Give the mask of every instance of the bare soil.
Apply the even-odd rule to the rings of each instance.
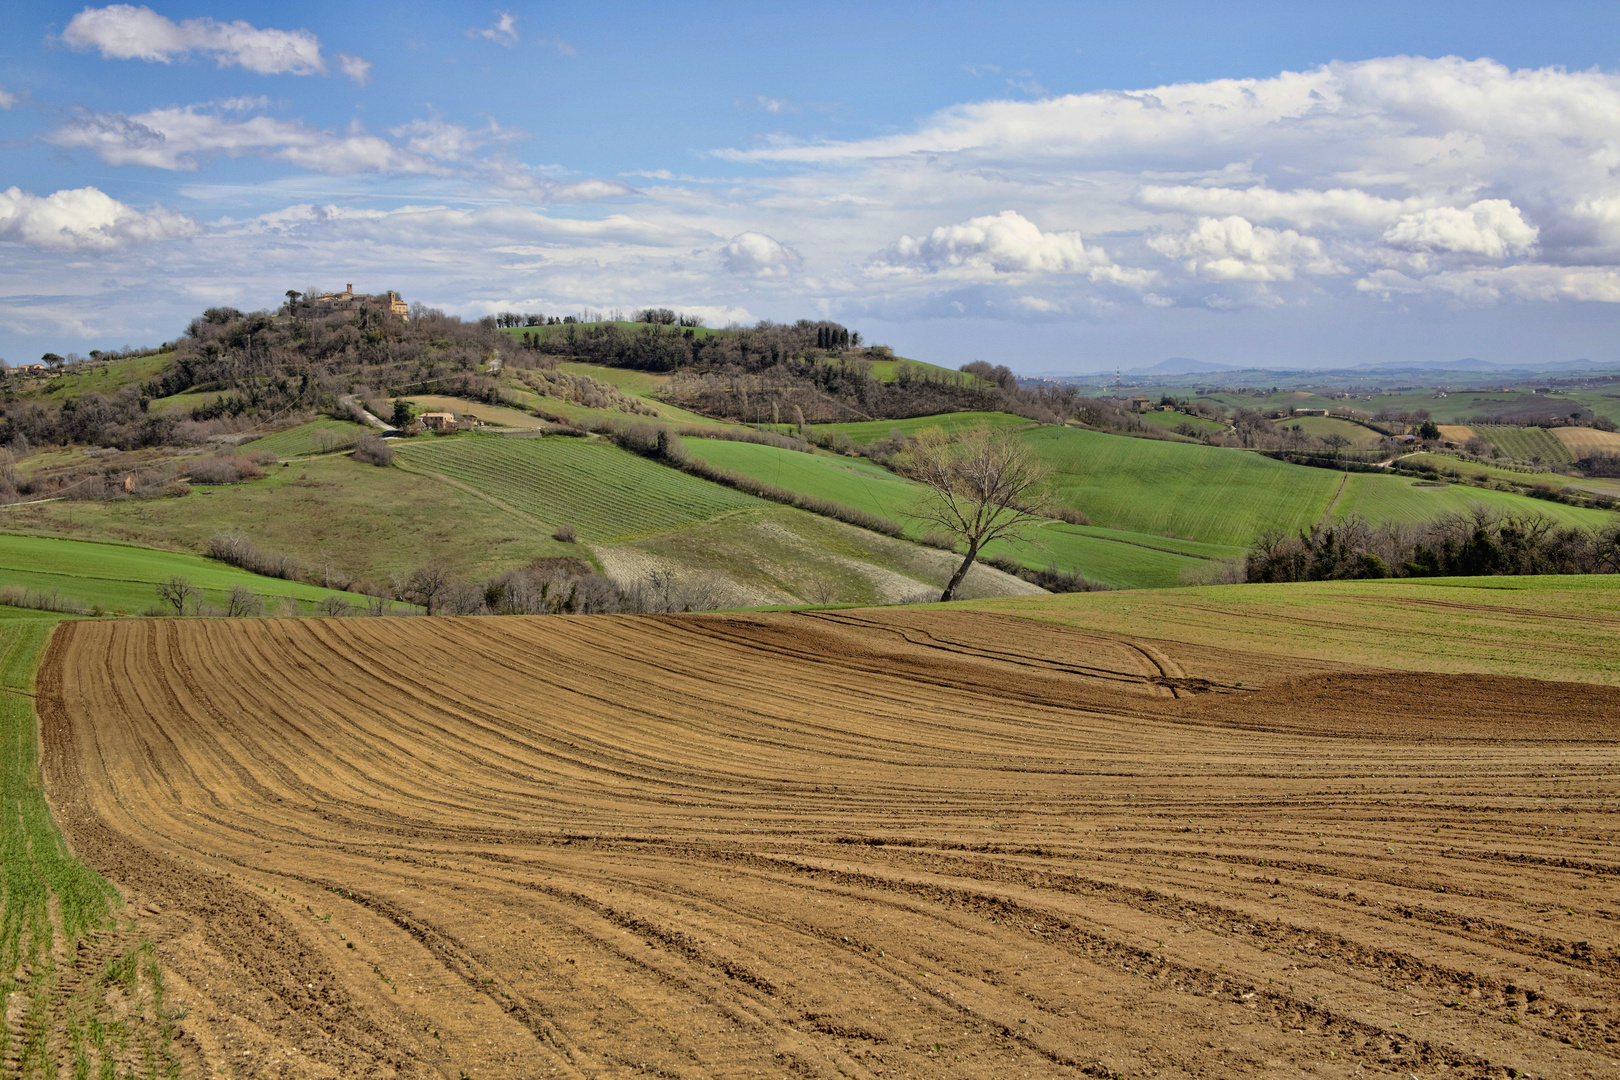
[[[1611,1076],[1620,1065],[1620,852],[1620,691],[1523,679],[1399,673],[1096,633],[983,612],[899,610],[714,616],[75,622],[61,625],[38,681],[47,791],[76,852],[119,884],[158,948],[197,1075],[287,1077],[846,1077]]]

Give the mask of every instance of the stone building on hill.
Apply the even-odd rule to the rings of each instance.
[[[323,293],[310,298],[310,302],[337,310],[354,310],[367,303],[382,307],[391,313],[404,319],[408,319],[408,307],[397,292],[390,290],[384,294],[370,295],[354,293],[351,282],[342,293]]]

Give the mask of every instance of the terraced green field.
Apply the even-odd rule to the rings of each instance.
[[[418,441],[397,448],[396,461],[405,468],[440,476],[478,492],[548,527],[572,525],[585,540],[607,541],[660,532],[712,518],[727,511],[770,505],[762,500],[688,475],[636,456],[602,440],[562,437],[514,438],[486,435]]]
[[[1565,445],[1546,429],[1538,427],[1507,427],[1475,425],[1474,430],[1488,442],[1494,445],[1506,455],[1518,461],[1570,464],[1574,459]]]
[[[242,586],[266,597],[286,598],[297,602],[302,613],[312,612],[314,603],[330,596],[339,596],[358,606],[365,605],[367,597],[254,574],[199,556],[136,546],[30,535],[0,534],[0,585],[17,585],[103,607],[109,613],[136,614],[156,605],[155,585],[179,575],[204,592],[206,600],[218,607],[233,587]]]
[[[1394,521],[1412,523],[1427,521],[1447,514],[1468,512],[1478,505],[1503,513],[1538,514],[1561,524],[1596,529],[1616,520],[1611,512],[1569,506],[1516,494],[1463,485],[1440,487],[1416,486],[1421,482],[1410,477],[1347,473],[1345,488],[1335,508],[1335,520],[1356,513],[1373,522]]]
[[[1283,463],[1240,450],[1125,437],[1072,428],[1041,427],[1022,436],[1053,472],[1053,493],[1063,504],[1086,514],[1094,524],[1157,536],[1168,534],[1223,545],[1245,545],[1267,529],[1297,529],[1318,521],[1331,504],[1342,474]]]
[[[1420,452],[1402,456],[1402,461],[1428,464],[1442,470],[1455,470],[1465,477],[1474,478],[1483,475],[1490,479],[1518,485],[1531,484],[1545,484],[1558,488],[1573,482],[1571,478],[1548,471],[1535,471],[1527,466],[1521,470],[1467,460],[1453,455],[1441,453]]]
[[[922,487],[866,460],[819,453],[813,455],[756,444],[713,440],[687,439],[688,451],[717,467],[744,474],[776,486],[830,500],[900,523],[911,539],[920,539],[933,528],[916,516],[926,499]],[[1123,588],[1176,586],[1206,559],[1236,556],[1239,548],[1166,539],[1129,532],[1052,521],[1028,531],[1027,540],[998,542],[987,549],[986,555],[1006,554],[1029,567],[1079,572],[1089,579]]]
[[[264,436],[242,445],[245,451],[271,453],[280,458],[289,458],[351,445],[367,432],[367,428],[352,422],[320,417],[313,421]],[[331,440],[329,444],[322,439],[322,432]]]
[[[1418,488],[1411,478],[1363,473],[1343,473],[1288,464],[1239,450],[1135,439],[1082,430],[1045,427],[1029,431],[1024,437],[1054,472],[1054,491],[1062,502],[1088,515],[1094,524],[1158,536],[1170,534],[1215,544],[1245,546],[1267,530],[1290,531],[1308,527],[1328,513],[1335,521],[1357,513],[1371,521],[1420,522],[1482,504],[1497,510],[1542,514],[1564,523],[1596,527],[1614,519],[1606,512],[1569,507],[1517,495],[1461,486]]]

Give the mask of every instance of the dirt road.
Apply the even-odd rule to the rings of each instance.
[[[1484,1076],[1614,1076],[1618,1063],[1620,696],[1606,688],[1479,677],[1381,673],[1059,628],[1008,616],[890,609],[876,612],[655,617],[119,621],[62,624],[38,683],[49,793],[75,850],[124,888],[158,944],[190,1054],[220,1076],[587,1077]]]

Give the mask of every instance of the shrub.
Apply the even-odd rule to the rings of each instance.
[[[263,477],[263,470],[257,462],[247,457],[210,457],[195,459],[187,463],[184,469],[185,473],[193,482],[205,484],[234,484]]]
[[[322,615],[328,617],[343,617],[352,614],[352,606],[344,597],[329,595],[316,603],[316,610]]]
[[[564,525],[557,528],[553,535],[553,539],[566,543],[573,543],[577,542],[577,534],[575,528],[569,525]]]
[[[355,460],[381,467],[393,465],[394,453],[393,447],[386,441],[376,435],[366,435],[357,442],[353,454]]]
[[[257,574],[289,580],[299,580],[303,574],[303,566],[288,556],[271,553],[258,548],[243,535],[235,533],[222,533],[211,538],[208,544],[207,554],[211,557]]]
[[[1112,587],[1102,583],[1089,580],[1075,571],[1057,571],[1050,568],[1037,571],[1023,570],[1018,576],[1052,593],[1073,593],[1110,590]]]
[[[48,593],[15,585],[0,586],[0,604],[15,607],[72,614],[90,614],[92,609],[88,604],[75,599],[61,596],[56,590]]]

